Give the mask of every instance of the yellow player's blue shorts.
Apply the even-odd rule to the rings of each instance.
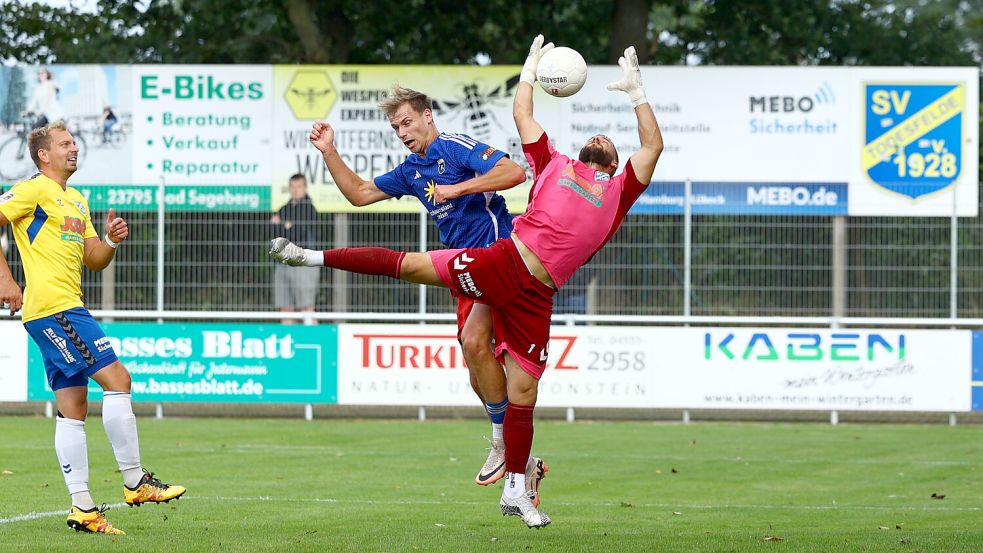
[[[91,314],[84,308],[78,307],[28,322],[24,326],[41,351],[49,385],[53,391],[62,388],[76,386],[86,386],[90,376],[118,359],[109,340]]]

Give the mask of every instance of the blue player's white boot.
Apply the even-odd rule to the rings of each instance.
[[[270,246],[269,254],[276,260],[289,266],[305,266],[305,254],[304,249],[291,242],[287,239],[282,237],[272,239]]]

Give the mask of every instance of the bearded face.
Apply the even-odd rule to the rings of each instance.
[[[584,145],[579,154],[578,160],[586,164],[593,163],[605,167],[617,163],[617,152],[612,142],[606,137],[602,135],[598,135],[589,139]]]

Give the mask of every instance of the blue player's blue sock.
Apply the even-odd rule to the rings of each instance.
[[[488,414],[489,418],[493,424],[503,424],[504,422],[506,408],[508,404],[508,400],[507,398],[497,403],[485,403],[485,408]]]
[[[501,440],[503,437],[503,425],[505,417],[505,412],[508,405],[508,399],[506,398],[497,403],[485,403],[485,408],[490,420],[492,423],[492,440]]]

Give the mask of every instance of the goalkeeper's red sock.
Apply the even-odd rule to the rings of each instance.
[[[524,474],[531,450],[534,431],[533,419],[534,405],[521,405],[510,402],[506,408],[504,424],[504,433],[506,472]]]
[[[363,247],[359,248],[346,248],[323,250],[324,266],[362,274],[380,275],[398,279],[400,274],[400,267],[406,252],[400,252],[380,247]]]

